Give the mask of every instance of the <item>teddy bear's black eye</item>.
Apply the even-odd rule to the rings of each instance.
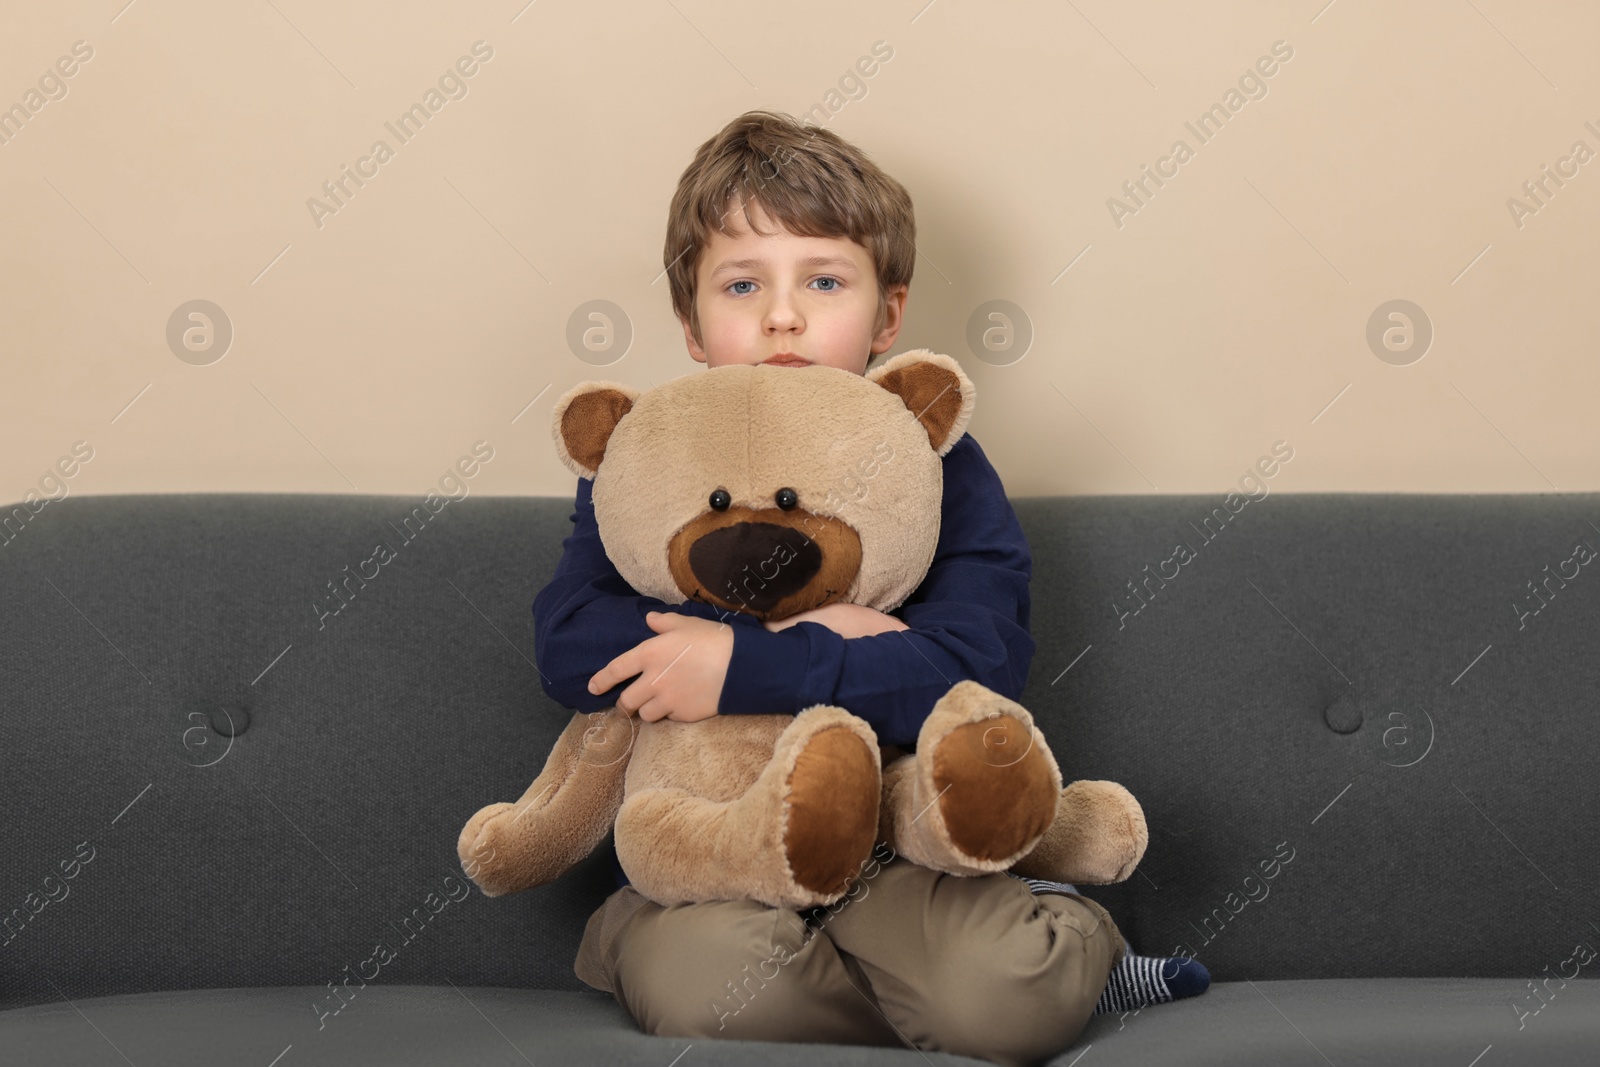
[[[711,508],[718,511],[725,511],[731,505],[731,496],[724,488],[718,488],[712,492],[709,499],[709,503]]]
[[[775,495],[775,500],[779,508],[783,510],[791,510],[797,506],[798,498],[796,491],[791,488],[785,487],[778,490]]]

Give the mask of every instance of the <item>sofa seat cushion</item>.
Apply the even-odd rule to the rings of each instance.
[[[1523,980],[1465,978],[1374,978],[1213,983],[1204,995],[1122,1016],[1093,1016],[1071,1054],[1051,1061],[1063,1067],[1088,1044],[1094,1048],[1081,1067],[1106,1067],[1113,1064],[1182,1064],[1186,1067],[1269,1065],[1320,1067],[1389,1067],[1508,1067],[1512,1065],[1600,1065],[1600,982],[1579,978],[1564,983],[1553,977],[1543,1008]],[[1512,1003],[1527,1013],[1519,1017]]]
[[[630,1064],[665,1067],[693,1043],[692,1064],[861,1064],[982,1063],[968,1058],[901,1050],[831,1046],[760,1044],[705,1038],[658,1038],[642,1034],[613,999],[605,994],[445,985],[364,987],[335,1015],[327,987],[271,987],[159,992],[59,1002],[0,1012],[0,1045],[7,1065],[159,1063],[171,1067],[231,1063],[284,1067],[435,1064]],[[1050,1061],[1064,1067],[1085,1055],[1084,1067],[1162,1063],[1193,1065],[1384,1065],[1505,1067],[1512,1064],[1592,1066],[1600,1055],[1600,983],[1579,979],[1558,987],[1540,1011],[1519,1017],[1510,1005],[1527,986],[1501,979],[1374,979],[1218,982],[1203,996],[1130,1015],[1094,1017],[1077,1043]]]
[[[368,984],[338,1014],[323,1016],[335,1003],[328,987],[290,986],[156,992],[57,1002],[0,1012],[0,1063],[8,1067],[128,1067],[215,1067],[222,1064],[267,1067],[449,1067],[468,1064],[501,1067],[669,1066],[692,1045],[677,1067],[760,1064],[765,1067],[890,1064],[925,1067],[924,1057],[911,1050],[830,1046],[819,1060],[820,1046],[645,1036],[609,994],[524,988]],[[938,1065],[977,1065],[983,1061],[934,1054],[931,1058]]]

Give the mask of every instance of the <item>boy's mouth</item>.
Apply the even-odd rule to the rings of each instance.
[[[808,366],[808,362],[792,353],[779,353],[763,361],[763,365],[782,366]]]

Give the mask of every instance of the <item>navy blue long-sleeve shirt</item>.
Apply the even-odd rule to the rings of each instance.
[[[933,706],[956,682],[969,678],[1013,700],[1020,698],[1036,646],[1029,632],[1031,553],[1000,479],[971,434],[963,436],[944,457],[940,531],[929,573],[894,613],[909,629],[848,640],[817,622],[802,622],[772,633],[755,617],[694,602],[673,605],[637,593],[621,576],[604,552],[593,509],[591,479],[578,479],[573,524],[552,579],[533,599],[535,654],[545,692],[562,706],[586,713],[611,707],[633,677],[600,694],[588,693],[587,681],[612,659],[656,634],[644,620],[649,611],[673,611],[728,623],[735,633],[732,655],[718,703],[718,714],[796,713],[817,703],[840,706],[871,724],[880,742],[910,749]],[[611,851],[619,887],[628,883]]]

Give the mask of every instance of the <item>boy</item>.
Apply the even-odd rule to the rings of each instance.
[[[973,1055],[1008,1064],[1038,1063],[1068,1045],[1095,1009],[1131,1007],[1173,997],[1147,959],[1130,955],[1104,909],[1065,886],[998,874],[956,878],[891,858],[858,881],[847,904],[797,913],[747,900],[661,906],[636,893],[617,867],[618,888],[588,922],[575,969],[585,983],[613,994],[647,1033],[767,1040],[899,1045]],[[963,677],[1017,700],[1035,649],[1027,629],[1031,555],[999,478],[970,434],[945,455],[940,536],[929,574],[894,617],[858,605],[832,604],[764,625],[730,625],[714,606],[691,602],[670,606],[628,588],[604,554],[594,520],[590,481],[579,479],[574,524],[555,575],[534,601],[536,656],[550,697],[584,713],[615,706],[644,720],[698,721],[718,714],[793,713],[811,704],[837,704],[868,721],[884,745],[910,748],[934,702]],[[915,256],[913,207],[906,190],[833,132],[758,110],[739,117],[699,149],[673,197],[665,255],[673,301],[692,358],[709,366],[766,363],[797,368],[829,366],[864,374],[869,357],[888,351],[899,333]],[[1106,982],[1115,965],[1126,980],[1143,975],[1148,988],[1126,1005],[1131,987]]]

